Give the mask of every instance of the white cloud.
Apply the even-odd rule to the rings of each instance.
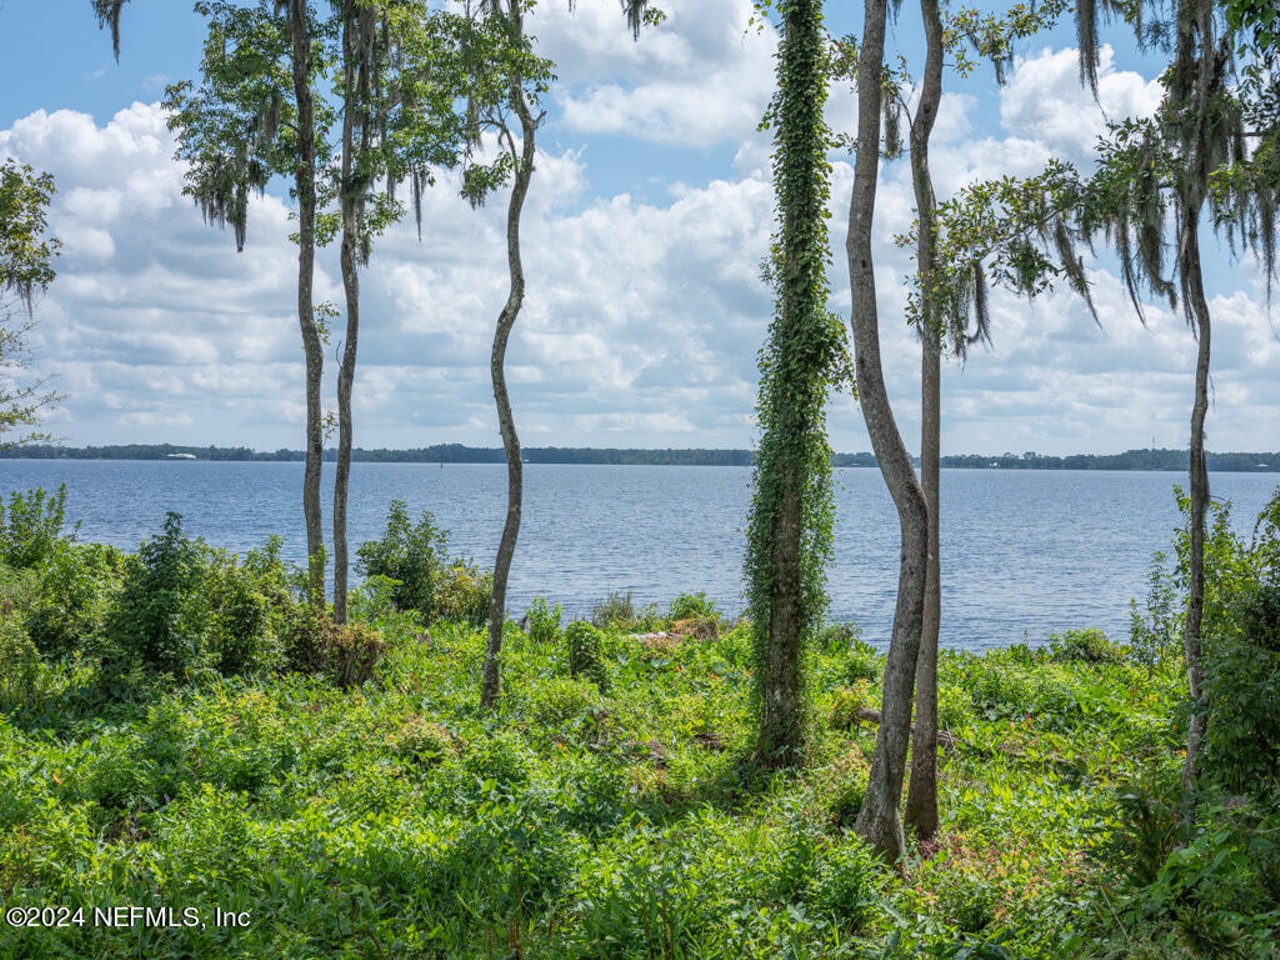
[[[579,133],[621,135],[666,144],[696,147],[739,141],[755,130],[771,94],[776,33],[767,25],[761,32],[747,26],[753,9],[749,0],[676,0],[662,5],[669,19],[657,29],[646,30],[638,41],[633,41],[611,0],[579,3],[572,14],[561,4],[544,4],[538,8],[534,24],[544,52],[558,63],[564,84],[557,98],[566,126]]]
[[[540,152],[523,228],[526,299],[509,348],[508,371],[518,421],[527,441],[541,444],[748,446],[752,440],[757,357],[773,308],[757,274],[774,228],[768,137],[753,129],[768,96],[776,36],[743,33],[749,0],[672,1],[670,22],[633,43],[613,0],[582,0],[571,17],[560,3],[540,5],[535,29],[562,76],[560,127],[583,138]],[[72,443],[154,442],[301,447],[302,361],[295,311],[296,257],[287,201],[276,194],[252,201],[247,250],[238,256],[228,235],[209,228],[181,192],[182,174],[160,109],[135,103],[100,126],[84,113],[38,111],[0,131],[0,152],[53,171],[60,185],[50,224],[67,245],[31,340],[39,368],[68,399],[49,419]],[[1030,305],[998,293],[992,300],[995,345],[944,371],[945,452],[1067,452],[1186,442],[1193,342],[1181,315],[1153,308],[1142,328],[1114,275],[1093,273],[1104,328],[1098,330],[1076,297],[1058,292]],[[499,444],[487,369],[494,322],[506,295],[504,194],[475,212],[458,198],[455,178],[445,174],[425,198],[422,238],[406,223],[381,238],[363,278],[361,353],[355,397],[361,446],[421,446],[439,442]],[[1021,60],[1001,96],[1000,118],[967,95],[948,98],[935,136],[933,162],[940,197],[977,177],[1035,172],[1049,155],[1086,156],[1103,116],[1080,89],[1073,50]],[[1254,290],[1215,297],[1215,405],[1209,426],[1215,449],[1247,449],[1280,432],[1279,342]],[[891,243],[914,219],[909,169],[902,162],[884,165],[877,207],[877,277],[886,378],[910,447],[918,433],[919,347],[902,319],[911,255]],[[683,147],[733,146],[734,158],[709,176],[680,167],[651,171],[667,188],[658,200],[627,191],[593,192],[587,176],[587,133],[604,132]],[[832,305],[848,317],[849,294],[843,244],[852,172],[844,160],[834,164],[831,197]],[[1136,74],[1116,72],[1107,53],[1101,71],[1101,101],[1112,116],[1150,109],[1157,89]],[[839,395],[832,403],[833,446],[844,451],[869,447],[853,400]],[[330,250],[320,258],[315,298],[341,303],[335,260]],[[832,123],[850,121],[848,91],[831,97]],[[337,318],[326,355],[330,377],[344,322]]]

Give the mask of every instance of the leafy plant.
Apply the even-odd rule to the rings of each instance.
[[[531,602],[527,612],[528,637],[536,644],[548,644],[554,642],[559,632],[563,608],[560,603],[551,608],[546,597],[536,596]]]
[[[400,608],[418,610],[426,620],[433,621],[437,614],[437,595],[446,565],[447,532],[437,527],[432,514],[424,509],[416,524],[411,524],[406,502],[394,499],[390,506],[385,530],[380,540],[364,542],[357,550],[359,571],[367,577],[382,576],[400,582],[394,593],[395,604]]]
[[[590,624],[600,629],[615,628],[626,629],[635,621],[636,615],[631,592],[612,591],[603,599],[593,605],[590,616]]]
[[[571,674],[575,677],[584,676],[594,681],[602,693],[608,693],[609,679],[604,662],[601,649],[602,637],[600,631],[586,621],[574,621],[565,628],[565,637]]]
[[[434,597],[435,615],[439,618],[478,627],[482,626],[488,620],[493,578],[491,573],[481,571],[476,565],[457,559],[439,572]]]
[[[1088,628],[1080,630],[1068,630],[1061,634],[1051,633],[1048,638],[1052,659],[1062,662],[1108,663],[1121,662],[1127,658],[1127,651],[1111,642],[1102,631],[1095,628]]]
[[[52,552],[57,544],[74,538],[78,525],[64,537],[63,530],[65,517],[66,487],[65,483],[50,497],[42,487],[32,491],[11,493],[7,507],[0,501],[0,560],[14,568],[35,567]]]

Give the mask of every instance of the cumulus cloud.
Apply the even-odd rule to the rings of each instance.
[[[758,271],[774,229],[769,138],[754,127],[768,97],[776,35],[744,31],[750,0],[672,0],[668,24],[633,43],[612,0],[582,0],[571,17],[563,4],[539,5],[535,30],[563,79],[548,105],[561,140],[541,149],[523,227],[527,298],[508,351],[509,378],[519,425],[529,444],[748,446],[752,442],[757,358],[773,308]],[[65,244],[58,279],[41,304],[32,352],[67,400],[50,415],[50,427],[74,443],[153,442],[300,447],[304,412],[290,207],[281,187],[251,203],[247,251],[236,254],[230,236],[208,227],[186,197],[164,116],[156,105],[132,104],[103,124],[71,110],[37,111],[0,130],[0,157],[13,156],[54,173],[60,186],[50,223]],[[1194,345],[1182,316],[1153,307],[1142,327],[1114,275],[1096,267],[1091,276],[1104,323],[1099,329],[1074,295],[1057,291],[1030,305],[998,293],[992,299],[995,344],[944,372],[944,451],[953,452],[1111,450],[1157,442],[1173,447],[1186,442]],[[358,445],[499,444],[488,372],[493,323],[506,296],[505,195],[474,211],[457,197],[457,179],[444,173],[425,199],[422,235],[405,223],[380,238],[363,280],[361,355],[356,387]],[[1002,92],[998,116],[969,96],[948,96],[935,137],[934,168],[940,197],[979,177],[1033,173],[1053,154],[1084,160],[1105,116],[1079,88],[1074,51],[1044,52],[1020,61]],[[1280,435],[1280,388],[1270,373],[1280,361],[1280,345],[1256,290],[1228,290],[1215,298],[1215,406],[1209,427],[1216,449],[1258,447],[1258,437]],[[902,319],[912,255],[892,242],[914,219],[909,168],[901,162],[883,165],[876,226],[877,277],[886,378],[910,447],[919,433],[919,346]],[[586,161],[591,135],[666,144],[675,166],[653,172],[666,187],[659,197],[593,189]],[[850,299],[843,241],[853,171],[840,158],[833,165],[830,218],[832,307],[847,317]],[[1107,50],[1099,73],[1102,106],[1111,117],[1149,111],[1159,91],[1139,75],[1116,70]],[[832,443],[840,450],[868,449],[855,401],[842,394],[831,401]],[[316,300],[342,302],[335,257],[326,251],[316,277]],[[711,144],[730,148],[722,168],[706,174],[679,159]],[[828,106],[832,125],[849,125],[852,97],[836,90]],[[338,317],[326,352],[330,377],[343,331]]]

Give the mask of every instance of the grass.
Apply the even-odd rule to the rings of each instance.
[[[344,692],[325,680],[288,674],[258,681],[202,675],[186,686],[106,707],[84,694],[85,667],[59,666],[41,701],[0,716],[0,894],[7,906],[84,908],[84,922],[58,928],[0,926],[0,958],[64,957],[491,958],[1059,957],[1101,954],[1116,869],[1117,796],[1152,771],[1176,767],[1181,737],[1175,707],[1184,694],[1177,673],[1115,661],[1059,659],[1021,647],[984,654],[944,653],[941,664],[941,717],[950,734],[941,763],[941,833],[897,870],[878,864],[848,829],[876,731],[834,706],[851,698],[877,704],[879,660],[838,630],[808,666],[814,729],[805,770],[762,777],[751,769],[750,642],[745,626],[674,639],[603,630],[600,651],[609,694],[587,676],[571,676],[564,638],[508,630],[501,708],[489,716],[477,706],[484,640],[481,630],[436,623],[425,640],[413,617],[389,613],[379,622],[389,649],[366,684]],[[170,907],[183,925],[104,927],[91,911],[119,906]],[[245,926],[214,926],[214,909],[245,915]]]

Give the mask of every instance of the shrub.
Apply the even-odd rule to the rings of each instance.
[[[307,606],[299,606],[292,610],[287,624],[284,648],[287,663],[293,670],[327,676],[344,689],[360,685],[372,678],[374,668],[386,650],[386,643],[378,632],[363,624],[336,625],[330,617]]]
[[[390,506],[386,528],[380,540],[364,542],[357,550],[357,570],[367,577],[382,576],[400,582],[393,595],[399,608],[417,610],[429,621],[434,620],[437,609],[436,593],[445,565],[448,534],[436,526],[432,514],[424,509],[416,525],[411,525],[406,502],[394,499]]]
[[[1261,790],[1280,773],[1280,583],[1252,583],[1231,602],[1224,621],[1214,626],[1205,643],[1205,696],[1209,711],[1202,758],[1203,769],[1219,785],[1235,794]]]
[[[475,627],[483,626],[489,618],[493,579],[491,573],[483,572],[475,565],[458,559],[440,572],[435,591],[435,617]]]
[[[838,828],[852,827],[862,806],[869,780],[870,765],[861,750],[855,747],[837,759],[825,772],[820,790],[826,817],[832,825]]]
[[[693,619],[718,621],[721,617],[721,613],[715,605],[713,601],[708,598],[705,592],[691,593],[681,593],[670,602],[666,616],[667,621],[674,624],[679,621]]]
[[[1128,657],[1125,649],[1111,642],[1102,631],[1095,628],[1089,628],[1080,630],[1069,630],[1062,634],[1050,634],[1048,638],[1052,659],[1059,662],[1112,663],[1122,662]]]
[[[858,711],[873,706],[869,682],[865,679],[859,679],[850,686],[837,688],[834,692],[828,718],[828,726],[833,730],[846,731],[858,721]]]
[[[601,629],[614,628],[625,629],[635,621],[636,615],[631,593],[613,591],[604,599],[595,603],[591,609],[590,624]]]
[[[550,607],[546,598],[539,596],[533,598],[526,614],[529,638],[534,642],[540,644],[549,644],[558,637],[563,607],[559,604]]]
[[[353,621],[370,623],[390,617],[396,608],[395,599],[395,592],[400,582],[383,575],[374,575],[366,578],[362,584],[350,593],[350,616]]]
[[[110,610],[122,585],[126,567],[126,556],[114,547],[94,543],[80,544],[60,542],[45,557],[39,565],[40,590],[30,605],[25,624],[32,640],[44,656],[53,659],[65,657],[79,650],[92,650],[98,645]]]
[[[39,652],[15,616],[8,614],[0,614],[0,712],[10,712],[17,708],[32,708],[42,699],[46,689],[48,668],[41,658]]]
[[[75,529],[65,539],[62,534],[65,514],[66,486],[62,483],[56,493],[50,497],[42,487],[25,493],[15,491],[11,493],[7,509],[0,501],[0,560],[14,568],[36,567],[59,543],[74,539]]]
[[[143,543],[137,555],[128,558],[123,589],[105,624],[104,677],[108,682],[137,668],[180,679],[196,664],[200,652],[199,633],[205,626],[202,610],[195,609],[202,595],[205,573],[197,545],[183,536],[180,514],[168,513],[161,536]]]
[[[845,842],[825,848],[819,855],[807,899],[815,912],[851,932],[862,930],[871,919],[873,908],[878,898],[875,884],[876,862],[871,850],[858,840],[851,838]]]
[[[574,677],[583,676],[594,681],[602,693],[608,693],[609,681],[601,650],[601,634],[595,627],[583,621],[574,621],[564,630],[568,652],[570,672]]]

